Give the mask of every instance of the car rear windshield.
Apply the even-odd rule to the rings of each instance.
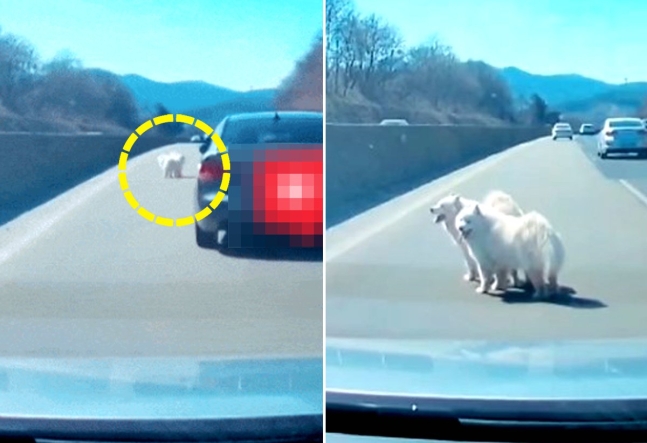
[[[609,126],[612,128],[644,128],[644,123],[638,120],[616,120],[618,121],[613,121],[609,122]]]
[[[303,118],[286,118],[277,120],[264,118],[266,119],[248,119],[234,120],[227,122],[223,131],[221,137],[225,145],[240,144],[288,143],[309,144],[323,144],[323,119]]]
[[[556,127],[556,129],[570,129],[570,125],[566,124],[558,124],[554,127]]]

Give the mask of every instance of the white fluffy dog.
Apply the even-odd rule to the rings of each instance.
[[[175,151],[170,153],[162,154],[158,155],[158,162],[164,173],[165,178],[182,178],[182,169],[185,161],[185,157],[180,153]]]
[[[444,228],[462,251],[467,269],[467,273],[463,276],[466,281],[477,281],[479,278],[477,262],[473,256],[468,245],[460,239],[460,235],[455,225],[457,215],[464,207],[477,205],[479,201],[468,199],[457,194],[452,193],[438,201],[435,205],[430,208],[430,212],[434,217],[434,223],[443,223]],[[501,191],[495,190],[489,193],[485,198],[482,204],[485,206],[497,209],[503,213],[513,216],[522,216],[523,212],[511,196]],[[516,269],[511,269],[511,275],[514,286],[521,286]]]
[[[459,232],[461,239],[467,243],[478,263],[480,282],[477,292],[487,292],[495,277],[497,277],[497,289],[505,290],[505,279],[498,278],[513,269],[523,269],[535,288],[534,298],[544,298],[558,292],[558,275],[564,263],[565,251],[560,235],[556,232],[546,218],[534,211],[518,217],[508,215],[483,205],[479,204],[463,208],[456,217],[456,228]]]

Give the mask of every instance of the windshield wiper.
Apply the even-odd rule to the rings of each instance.
[[[326,397],[326,433],[334,433],[382,437],[463,441],[514,442],[575,441],[602,442],[647,441],[647,400],[598,400],[589,401],[561,400],[498,400],[443,398],[425,398],[349,393],[327,392]]]
[[[142,420],[108,419],[53,419],[0,417],[0,440],[22,442],[46,440],[85,442],[103,441],[122,442],[185,442],[189,441],[212,442],[288,442],[292,443],[303,442],[323,442],[323,415],[312,414],[300,416],[285,416],[254,418],[203,419],[190,420],[186,419],[146,419]]]

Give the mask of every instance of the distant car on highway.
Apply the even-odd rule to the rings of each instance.
[[[644,121],[639,118],[627,117],[607,118],[599,135],[597,151],[598,157],[605,159],[610,154],[629,154],[634,153],[641,157],[647,155],[647,132]]]
[[[266,247],[323,247],[323,114],[315,112],[293,112],[265,112],[236,114],[225,117],[217,126],[215,130],[226,146],[231,170],[229,190],[219,205],[206,217],[196,222],[195,229],[196,241],[199,247],[221,249],[227,247],[219,238],[220,231],[225,231],[229,239],[227,246],[231,246],[232,237],[242,238],[253,237],[267,240]],[[194,198],[196,213],[209,206],[219,192],[224,173],[221,154],[214,142],[210,141],[202,156]]]
[[[596,133],[595,126],[594,128],[593,124],[585,123],[580,126],[579,133],[582,135],[592,135]]]
[[[385,119],[380,122],[380,125],[397,126],[408,126],[408,124],[407,120],[403,119]]]
[[[190,138],[190,142],[196,143],[200,143],[200,142],[204,141],[205,138],[204,135],[195,135]]]
[[[552,140],[556,140],[559,138],[567,138],[571,140],[573,139],[573,129],[569,123],[560,122],[555,124],[552,129]]]

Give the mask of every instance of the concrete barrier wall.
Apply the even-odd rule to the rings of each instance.
[[[550,127],[494,127],[414,125],[404,126],[354,125],[328,124],[326,135],[326,204],[328,226],[333,225],[388,199],[456,169],[518,144],[549,135]]]
[[[18,134],[0,134],[0,150],[2,154],[0,162],[0,224],[7,222],[24,212],[45,202],[81,183],[117,165],[123,145],[129,134],[124,136],[36,134],[20,133]],[[144,134],[132,149],[132,157],[162,146],[176,142],[171,139]]]

